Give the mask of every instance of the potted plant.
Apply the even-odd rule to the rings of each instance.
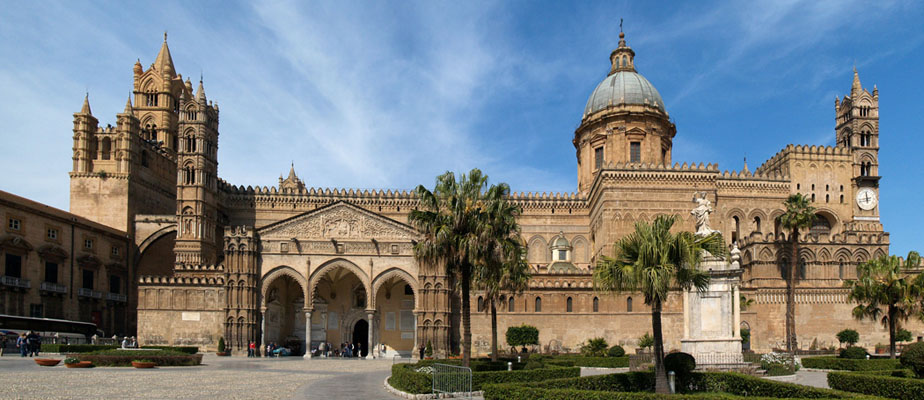
[[[92,367],[92,361],[82,361],[75,357],[69,357],[64,359],[64,363],[67,368],[87,368]]]
[[[433,359],[433,350],[431,341],[428,340],[427,344],[425,348],[425,359]]]
[[[138,368],[153,368],[157,365],[154,361],[145,359],[140,359],[142,360],[133,360],[131,363],[133,367]]]
[[[226,351],[225,342],[223,337],[220,337],[218,343],[218,350],[216,354],[219,356],[229,356],[230,352]]]
[[[62,361],[59,359],[53,359],[35,358],[34,360],[36,364],[40,365],[41,366],[49,366],[47,367],[55,366]]]

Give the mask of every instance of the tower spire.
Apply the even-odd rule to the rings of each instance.
[[[159,72],[168,74],[173,77],[175,69],[169,49],[167,43],[167,35],[165,30],[164,41],[160,50],[155,60],[154,64],[157,68]]]
[[[854,97],[859,94],[862,89],[861,83],[858,74],[856,67],[854,67],[853,71],[854,73],[851,91],[851,97]]]
[[[125,107],[124,111],[122,111],[126,114],[131,114],[133,113],[133,109],[131,101],[131,94],[129,94]]]
[[[88,97],[88,93],[87,91],[81,110],[81,114],[92,115],[91,109],[89,103]]]

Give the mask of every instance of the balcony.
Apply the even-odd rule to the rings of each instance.
[[[114,293],[106,293],[106,300],[118,302],[126,302],[127,300],[127,296],[122,294]]]
[[[40,290],[43,291],[56,293],[67,294],[67,286],[49,282],[42,282],[40,286]]]
[[[78,296],[83,297],[99,299],[101,299],[103,294],[102,292],[97,291],[85,288],[79,288],[78,291]]]
[[[7,276],[2,276],[0,279],[0,285],[5,286],[28,289],[31,287],[30,280],[19,278]]]

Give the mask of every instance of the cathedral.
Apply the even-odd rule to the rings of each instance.
[[[151,65],[134,64],[133,92],[113,125],[100,126],[86,99],[73,124],[73,169],[70,173],[70,212],[127,234],[133,247],[130,270],[132,304],[137,304],[137,335],[141,344],[195,345],[213,350],[221,336],[234,353],[245,352],[248,342],[285,344],[298,352],[326,343],[361,343],[363,357],[382,357],[410,353],[429,342],[437,356],[458,352],[460,337],[459,295],[450,276],[437,266],[418,263],[412,251],[419,234],[408,223],[408,213],[418,205],[413,192],[308,187],[293,168],[272,185],[236,185],[218,178],[219,104],[209,99],[201,81],[196,85],[176,71],[166,39]],[[854,321],[843,281],[855,277],[857,264],[889,252],[889,236],[878,219],[879,92],[864,89],[855,70],[848,93],[834,102],[834,147],[789,144],[754,170],[720,171],[717,164],[672,163],[673,140],[678,131],[656,87],[636,70],[635,53],[621,32],[617,48],[609,55],[609,73],[590,94],[571,141],[576,151],[577,188],[573,193],[511,193],[510,199],[522,207],[521,225],[532,275],[527,291],[505,297],[498,311],[499,332],[523,323],[539,327],[541,351],[574,351],[589,338],[598,337],[633,348],[651,326],[651,313],[640,294],[595,292],[591,279],[595,262],[640,221],[650,221],[660,214],[679,215],[681,229],[696,230],[695,206],[708,204],[712,228],[721,232],[730,247],[740,250],[740,277],[733,289],[737,327],[720,333],[739,341],[741,329],[749,331],[743,347],[763,352],[785,347],[785,276],[792,257],[798,257],[796,308],[798,342],[802,348],[836,346],[835,333],[846,326],[858,328],[864,346],[888,341],[888,332],[877,323]],[[796,192],[808,196],[817,210],[817,220],[802,236],[800,254],[790,254],[789,233],[779,224],[785,198]],[[678,348],[685,331],[684,298],[678,290],[664,307],[663,322],[667,350]],[[491,331],[482,296],[472,292],[473,352],[489,352]]]

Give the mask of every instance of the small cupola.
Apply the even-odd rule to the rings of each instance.
[[[627,45],[624,32],[620,32],[619,37],[618,47],[611,53],[610,58],[612,65],[609,75],[611,75],[621,71],[628,71],[635,72],[634,63],[635,52],[629,47]]]

